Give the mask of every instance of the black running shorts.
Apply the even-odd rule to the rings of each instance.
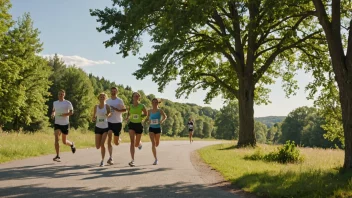
[[[63,125],[55,124],[54,126],[54,130],[60,130],[61,132],[62,133],[66,135],[68,135],[69,129],[69,125]]]
[[[161,128],[157,128],[149,127],[149,132],[151,132],[155,134],[160,134],[162,132]]]
[[[95,127],[95,134],[103,135],[104,133],[108,132],[109,129],[107,128],[103,128]]]
[[[129,122],[128,126],[129,130],[132,130],[136,132],[134,133],[141,134],[143,133],[143,125],[141,123],[137,123]]]
[[[121,131],[122,127],[122,123],[112,123],[108,122],[108,129],[112,131],[113,131],[115,137],[116,136],[120,136]]]

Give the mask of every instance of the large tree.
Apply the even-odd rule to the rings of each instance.
[[[47,107],[45,103],[49,94],[48,89],[50,85],[50,81],[48,79],[51,73],[50,69],[47,64],[46,60],[36,54],[42,52],[42,44],[39,38],[39,30],[33,27],[33,22],[27,12],[21,17],[19,18],[15,26],[7,32],[5,39],[2,46],[2,60],[10,64],[2,66],[1,74],[8,87],[3,87],[2,91],[6,91],[6,94],[2,98],[0,105],[3,113],[11,119],[6,119],[1,120],[8,123],[7,128],[18,130],[20,126],[29,130],[36,130],[45,124],[47,120],[46,116]]]
[[[97,17],[102,26],[97,28],[99,32],[103,31],[113,36],[104,43],[107,48],[119,44],[119,53],[126,57],[131,51],[135,56],[142,45],[141,37],[145,32],[150,35],[154,44],[153,51],[142,58],[141,68],[134,73],[138,79],[142,79],[149,75],[153,75],[153,80],[158,83],[160,92],[164,89],[167,83],[181,76],[180,87],[176,90],[177,96],[186,95],[200,88],[208,90],[205,102],[220,94],[227,99],[239,99],[240,129],[238,146],[256,145],[254,130],[254,102],[261,103],[268,103],[268,91],[263,85],[274,83],[273,78],[281,74],[280,66],[286,63],[288,70],[282,73],[283,79],[289,82],[285,88],[287,91],[291,91],[292,73],[295,69],[294,61],[297,49],[307,49],[308,41],[321,33],[310,27],[309,33],[301,33],[309,24],[310,12],[304,12],[302,8],[295,5],[295,0],[262,0],[187,0],[153,0],[149,1],[133,0],[114,0],[113,7],[102,10],[91,10],[91,15]]]
[[[352,168],[352,18],[351,0],[312,0],[315,7],[315,13],[321,26],[324,31],[331,59],[331,63],[339,91],[339,98],[341,105],[343,126],[345,142],[344,141],[345,151],[344,168]],[[343,33],[342,28],[345,28],[345,33]],[[347,35],[347,39],[343,36],[343,35]]]
[[[6,122],[12,121],[13,116],[15,113],[12,108],[11,104],[18,104],[17,102],[18,90],[11,89],[11,85],[20,77],[16,74],[19,72],[19,67],[12,61],[7,58],[8,48],[5,44],[10,38],[6,33],[10,30],[9,29],[13,24],[12,16],[9,13],[9,9],[11,8],[11,4],[9,0],[0,1],[0,99],[1,97],[0,104],[0,130]]]
[[[51,74],[51,70],[46,60],[38,55],[43,50],[42,46],[43,44],[39,38],[39,30],[33,27],[33,22],[28,12],[21,17],[19,18],[14,28],[10,31],[8,33],[11,39],[10,45],[13,46],[8,57],[14,60],[22,60],[17,62],[17,63],[21,69],[18,75],[22,77],[15,82],[13,89],[23,90],[24,96],[24,102],[18,107],[20,111],[14,118],[13,124],[15,129],[22,127],[29,130],[35,130],[42,128],[43,124],[46,125],[47,119],[46,115],[47,109],[47,105],[45,104],[48,99],[49,94],[48,90],[51,84],[48,78]]]

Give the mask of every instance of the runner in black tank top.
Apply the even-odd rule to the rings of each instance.
[[[189,131],[189,135],[190,143],[194,142],[193,141],[193,137],[194,125],[192,118],[189,118],[189,122],[187,123]]]

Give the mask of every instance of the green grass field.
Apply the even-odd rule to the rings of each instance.
[[[55,154],[53,129],[49,129],[44,130],[33,133],[11,132],[10,133],[4,132],[0,132],[0,163],[37,156],[49,154]],[[71,129],[68,138],[70,141],[74,141],[76,148],[80,149],[81,148],[95,147],[95,136],[93,131],[79,130],[75,130]],[[161,139],[162,141],[169,140],[188,140],[188,137],[174,137],[162,136]],[[121,138],[123,143],[130,142],[128,133],[122,133]],[[70,151],[70,147],[62,145],[61,139],[60,141],[60,152]],[[142,142],[150,142],[149,135],[142,135]],[[215,140],[213,139],[201,139],[204,140]],[[193,138],[196,140],[201,140],[198,138]]]
[[[305,161],[300,164],[282,164],[271,162],[247,160],[243,159],[247,155],[252,155],[257,149],[246,148],[238,149],[234,147],[234,144],[223,144],[206,147],[198,151],[203,160],[222,174],[227,180],[246,191],[265,197],[352,197],[352,172],[342,172],[340,168],[343,164],[344,154],[343,150],[323,149],[300,148],[301,154],[305,157]],[[264,153],[268,153],[274,150],[278,146],[266,145],[259,145],[259,149]]]

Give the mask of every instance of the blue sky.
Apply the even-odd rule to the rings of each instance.
[[[177,82],[172,82],[168,85],[163,93],[159,93],[157,89],[157,84],[152,81],[150,77],[140,81],[135,78],[132,73],[137,70],[140,60],[136,57],[131,56],[124,59],[120,55],[116,55],[117,47],[111,48],[105,48],[102,42],[109,38],[105,33],[98,33],[95,28],[99,25],[94,18],[90,16],[89,9],[101,9],[112,5],[112,0],[24,0],[12,0],[12,8],[10,12],[15,20],[25,12],[29,12],[34,22],[34,26],[40,30],[40,38],[44,45],[44,49],[41,55],[51,55],[56,53],[62,55],[62,59],[69,63],[73,63],[82,68],[87,72],[114,81],[118,84],[129,85],[135,90],[143,90],[147,94],[155,94],[157,97],[166,98],[174,101],[195,103],[204,106],[210,106],[216,109],[220,109],[224,103],[221,97],[216,98],[209,104],[204,104],[203,100],[205,96],[205,92],[201,90],[190,95],[188,99],[182,98],[176,99],[174,91],[177,87]],[[298,107],[306,105],[311,106],[314,102],[306,100],[307,93],[305,93],[304,89],[311,77],[303,72],[298,72],[296,78],[299,82],[300,89],[296,96],[292,96],[288,99],[281,87],[281,81],[277,80],[276,84],[268,87],[272,89],[270,96],[271,104],[267,105],[255,106],[255,117],[275,115],[277,116],[286,115],[291,111]],[[148,38],[144,37],[145,43],[138,56],[142,56],[147,52],[151,50]]]

